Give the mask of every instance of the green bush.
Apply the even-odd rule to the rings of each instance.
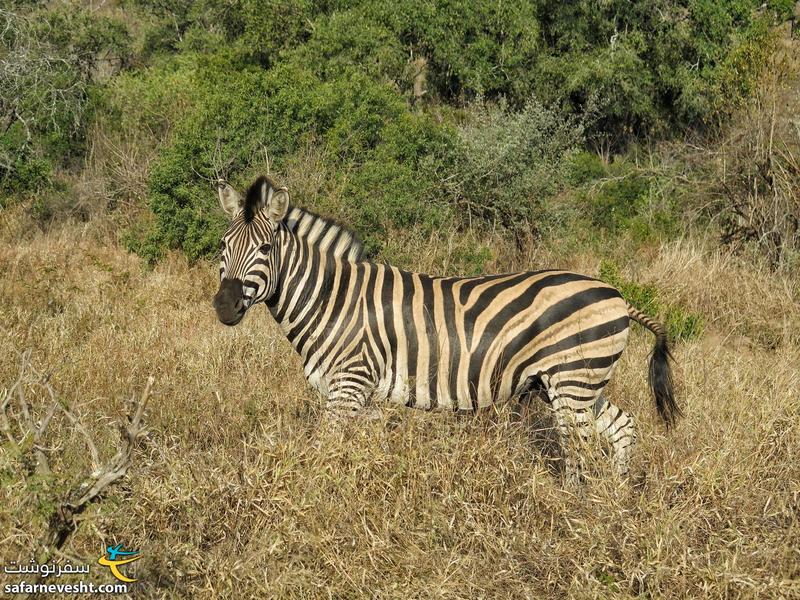
[[[720,116],[734,106],[755,82],[775,44],[765,17],[759,17],[756,9],[760,3],[750,0],[691,0],[687,2],[658,2],[617,0],[601,3],[581,0],[576,2],[540,5],[540,26],[548,43],[547,49],[538,66],[535,87],[545,100],[566,100],[574,111],[599,102],[597,118],[590,133],[612,145],[622,145],[633,136],[652,134],[663,135],[674,126],[694,128],[717,124]]]
[[[76,166],[84,153],[86,131],[92,116],[92,94],[98,75],[100,59],[121,69],[127,60],[130,40],[126,27],[116,19],[96,15],[76,2],[49,7],[35,3],[0,12],[0,56],[3,62],[0,76],[0,190],[7,194],[31,192],[42,188],[51,181],[51,172],[54,168]]]
[[[634,240],[644,241],[677,231],[674,200],[664,191],[665,182],[620,160],[607,165],[581,150],[587,137],[607,154],[641,138],[719,123],[737,99],[750,93],[774,41],[766,20],[750,0],[692,0],[688,3],[611,0],[600,4],[586,0],[568,3],[464,1],[387,3],[374,0],[237,0],[223,5],[209,0],[125,0],[141,18],[140,71],[115,78],[104,97],[106,115],[116,114],[119,127],[157,131],[166,140],[151,167],[147,199],[155,217],[151,230],[135,235],[141,248],[182,247],[191,259],[213,254],[223,221],[208,180],[223,174],[243,188],[265,165],[265,152],[276,172],[296,163],[309,144],[325,164],[323,189],[337,189],[337,199],[315,202],[361,232],[370,251],[379,253],[384,233],[396,227],[431,231],[445,223],[468,224],[478,220],[519,236],[546,230],[570,211],[583,210],[588,224],[615,237],[627,231]],[[568,185],[577,186],[577,206],[567,207],[556,198]]]
[[[615,233],[631,226],[633,218],[639,214],[647,204],[652,190],[650,178],[638,173],[630,172],[614,177],[605,182],[600,182],[590,193],[590,202],[592,221],[595,226],[608,229]]]
[[[657,6],[645,1],[612,0],[599,5],[588,0],[565,3],[525,2],[511,3],[448,1],[435,7],[422,1],[394,5],[370,0],[348,4],[352,10],[392,30],[413,51],[428,58],[429,82],[436,97],[450,101],[505,97],[514,108],[521,108],[533,95],[549,103],[564,103],[578,116],[590,109],[597,113],[589,133],[621,146],[633,136],[666,133],[670,127],[713,125],[755,84],[775,43],[766,16],[758,17],[759,2],[751,0],[693,0],[687,3],[666,1]],[[776,5],[773,10],[778,20],[789,18],[786,7]]]
[[[467,247],[457,248],[453,253],[452,260],[454,267],[458,273],[467,276],[478,276],[486,274],[486,265],[493,257],[491,250],[485,246],[477,245],[465,246]]]
[[[453,215],[441,181],[452,159],[452,140],[454,133],[447,128],[436,125],[431,119],[419,114],[403,114],[384,128],[381,141],[363,164],[351,169],[343,192],[348,204],[341,208],[339,216],[359,232],[369,253],[376,254],[381,249],[386,231],[391,228],[417,228],[426,233],[453,221]]]
[[[694,0],[687,2],[661,1],[655,8],[651,2],[614,0],[600,4],[586,0],[557,4],[529,1],[513,3],[415,0],[399,4],[373,0],[334,1],[315,3],[304,0],[240,0],[223,6],[209,0],[127,0],[147,12],[158,34],[151,35],[151,52],[226,48],[243,64],[271,68],[285,61],[299,60],[323,79],[336,78],[354,65],[377,81],[390,81],[407,95],[414,75],[413,59],[424,59],[428,97],[435,101],[465,103],[481,96],[490,99],[505,98],[513,108],[522,108],[531,96],[568,106],[574,114],[581,114],[590,106],[598,110],[591,134],[623,145],[632,136],[667,132],[670,127],[711,124],[755,82],[774,43],[766,15],[760,17],[754,0]],[[778,20],[790,17],[786,3],[774,2],[771,13]]]
[[[358,70],[350,70],[328,82],[297,62],[287,62],[266,71],[256,68],[234,71],[199,54],[173,74],[148,72],[131,87],[146,87],[151,81],[161,87],[154,97],[164,93],[164,83],[193,82],[192,100],[172,128],[172,141],[164,147],[151,166],[148,201],[156,219],[143,247],[157,243],[184,250],[191,259],[213,255],[224,223],[209,181],[223,165],[227,177],[244,188],[263,166],[265,150],[274,158],[272,166],[278,170],[313,139],[345,189],[348,202],[337,216],[363,232],[368,247],[376,251],[381,234],[390,226],[406,227],[420,222],[432,227],[447,211],[435,180],[439,158],[448,156],[448,130],[425,115],[409,112],[401,95],[387,84],[379,84]]]
[[[0,137],[0,179],[0,208],[9,202],[13,195],[24,194],[39,190],[49,185],[53,166],[49,159],[36,155],[31,145],[12,139],[21,127],[13,126],[6,134]]]
[[[576,186],[574,194],[584,216],[585,226],[615,238],[625,233],[638,243],[644,243],[656,239],[672,238],[680,234],[680,219],[672,180],[667,176],[641,168],[620,156],[606,166],[596,154],[582,153],[570,162],[568,178]]]
[[[796,4],[795,0],[768,0],[767,5],[773,12],[774,10],[776,20],[780,21],[784,21],[792,18],[793,16],[795,5]]]
[[[428,81],[435,95],[446,100],[469,100],[482,96],[490,98],[505,96],[520,106],[531,93],[532,69],[541,47],[536,5],[532,2],[501,3],[485,0],[470,1],[450,0],[434,3],[422,0],[399,3],[388,3],[377,0],[359,2],[364,13],[384,24],[411,50],[427,59],[429,74]]]
[[[138,14],[143,30],[140,49],[142,58],[149,59],[156,55],[199,50],[204,47],[208,50],[223,48],[234,56],[241,65],[253,64],[268,68],[278,62],[281,51],[304,42],[309,36],[317,12],[311,0],[238,0],[228,3],[221,3],[214,0],[123,0],[123,6]]]
[[[546,203],[567,181],[569,173],[569,158],[577,149],[582,140],[582,124],[574,119],[564,118],[531,99],[520,112],[510,112],[505,105],[480,103],[472,108],[465,123],[459,127],[459,148],[450,185],[455,189],[454,200],[468,221],[478,218],[520,235],[546,228],[551,215]]]
[[[596,153],[581,151],[571,155],[567,163],[567,179],[569,183],[575,186],[580,186],[592,182],[605,176],[608,170],[600,158]]]
[[[152,266],[162,260],[166,254],[166,249],[157,231],[146,223],[137,222],[123,234],[121,241],[128,251],[133,252],[137,254],[147,261],[148,265]]]
[[[289,55],[293,61],[306,65],[313,70],[318,77],[328,80],[336,78],[349,73],[355,66],[373,79],[384,82],[392,82],[407,90],[411,77],[408,71],[408,51],[398,36],[384,25],[363,15],[361,11],[353,10],[342,12],[335,12],[329,15],[321,15],[315,23],[313,34],[306,43],[295,48]]]

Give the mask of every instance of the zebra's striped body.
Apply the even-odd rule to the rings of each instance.
[[[305,286],[314,286],[320,273],[324,273],[320,287],[330,288],[330,294],[314,302],[299,304],[296,299],[314,291],[300,287],[305,274],[300,268],[295,276],[267,306],[303,359],[307,379],[332,402],[352,402],[355,410],[369,398],[386,399],[416,408],[474,410],[508,398],[521,390],[531,376],[540,378],[545,386],[564,396],[585,400],[588,386],[606,381],[627,340],[629,319],[626,305],[614,288],[587,277],[560,271],[473,278],[441,278],[403,271],[391,266],[331,258],[324,267],[308,275]]]
[[[254,183],[244,203],[237,194],[233,222],[225,235],[221,274],[222,285],[215,303],[221,321],[234,325],[252,304],[263,301],[303,360],[306,379],[327,399],[329,409],[341,413],[358,413],[373,402],[387,400],[416,408],[472,411],[521,394],[543,391],[555,412],[563,434],[575,422],[584,433],[591,424],[611,442],[621,470],[625,471],[628,449],[635,439],[632,418],[600,395],[627,343],[631,316],[655,329],[666,353],[663,332],[643,315],[628,306],[616,289],[596,279],[564,271],[543,271],[479,277],[432,277],[362,260],[360,243],[346,229],[301,209],[288,207],[288,193],[283,208],[272,206],[276,188],[265,178]],[[241,288],[241,309],[230,318],[224,312],[230,286]],[[668,420],[674,411],[670,385],[668,398],[659,405]],[[231,188],[220,188],[221,199],[225,207],[224,194]]]

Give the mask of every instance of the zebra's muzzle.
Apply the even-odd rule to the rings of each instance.
[[[218,293],[215,296],[212,303],[218,318],[224,324],[230,326],[238,324],[242,319],[246,311],[246,308],[242,282],[238,279],[230,279],[226,278],[222,280]]]

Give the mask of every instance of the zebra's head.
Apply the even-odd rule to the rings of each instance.
[[[212,302],[220,322],[230,326],[238,324],[250,306],[268,299],[276,291],[279,253],[275,242],[277,231],[288,210],[289,196],[287,188],[277,186],[267,177],[262,176],[255,181],[243,197],[224,180],[218,180],[217,187],[220,203],[231,219],[230,226],[221,239],[220,287]]]

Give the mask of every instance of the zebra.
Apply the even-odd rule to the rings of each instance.
[[[595,278],[559,269],[474,277],[435,277],[365,260],[361,242],[352,231],[333,221],[289,204],[289,191],[261,175],[243,196],[222,179],[217,182],[219,202],[231,221],[221,240],[220,287],[212,302],[218,318],[224,325],[235,326],[253,305],[263,302],[302,359],[307,382],[326,398],[326,415],[367,415],[376,402],[387,401],[425,410],[448,410],[473,413],[494,403],[521,397],[542,397],[554,413],[562,448],[567,448],[573,431],[585,442],[594,430],[609,444],[616,471],[625,476],[636,435],[633,417],[609,401],[603,392],[627,343],[632,319],[655,334],[655,345],[650,357],[648,379],[659,413],[668,429],[681,414],[674,396],[670,363],[672,359],[664,327],[627,303],[617,289]],[[580,473],[580,461],[564,451],[568,478]]]

